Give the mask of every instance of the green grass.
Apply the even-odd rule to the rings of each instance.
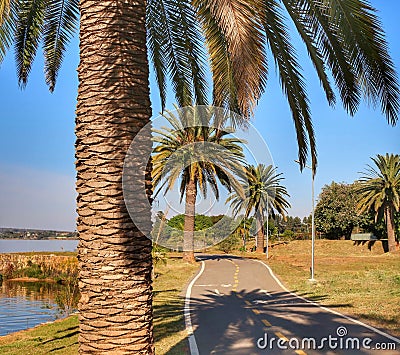
[[[17,332],[0,338],[0,353],[5,355],[12,354],[36,355],[49,354],[78,354],[78,344],[77,340],[78,336],[78,317],[76,314],[65,319],[51,323],[42,325],[29,330]]]
[[[184,299],[181,294],[186,284],[198,269],[198,265],[187,265],[181,259],[168,259],[167,265],[158,265],[156,269],[156,278],[154,284],[154,335],[157,354],[183,355],[188,353],[186,338],[186,333],[184,329],[183,308]],[[78,318],[76,314],[65,319],[26,330],[0,337],[0,355],[30,355],[59,354],[72,355],[78,353]]]
[[[396,336],[400,336],[400,253],[383,254],[381,247],[378,243],[369,251],[366,245],[354,246],[352,241],[339,241],[317,240],[315,247],[315,275],[316,283],[309,283],[309,275],[311,242],[307,241],[294,241],[285,246],[278,246],[271,249],[269,264],[277,275],[289,289],[307,298],[354,317],[374,326],[382,328]]]

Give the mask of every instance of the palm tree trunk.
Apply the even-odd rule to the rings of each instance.
[[[186,186],[186,192],[185,215],[184,230],[183,253],[183,259],[188,262],[193,263],[195,262],[194,251],[194,240],[195,218],[195,205],[197,192],[196,183],[192,178]]]
[[[78,235],[79,239],[78,253],[80,270],[79,281],[81,296],[79,307],[80,332],[79,339],[79,353],[84,354],[104,353],[115,354],[154,354],[152,329],[151,242],[132,222],[125,206],[122,189],[122,172],[125,155],[133,138],[149,120],[151,116],[149,92],[145,20],[145,1],[95,1],[81,0],[80,57],[78,72],[79,82],[76,125],[76,147]],[[145,139],[136,147],[138,151],[151,151],[151,141]],[[141,219],[150,221],[150,209],[144,206],[139,214]],[[150,183],[147,176],[146,187],[148,192]],[[145,167],[140,167],[141,171],[145,177]]]
[[[259,253],[263,253],[264,251],[264,237],[262,223],[262,219],[260,214],[258,212],[256,215],[256,221],[257,235],[257,239],[256,252]]]
[[[396,249],[395,233],[394,224],[394,213],[393,208],[390,207],[392,206],[386,206],[385,209],[385,218],[387,227],[388,243],[389,252],[394,252]]]

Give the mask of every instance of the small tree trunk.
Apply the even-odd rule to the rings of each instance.
[[[256,219],[257,235],[257,239],[256,252],[259,253],[263,253],[264,251],[264,237],[262,225],[261,216],[258,214],[256,214]]]
[[[393,208],[390,207],[392,206],[386,206],[385,211],[385,216],[387,228],[388,242],[388,246],[389,252],[394,252],[396,249],[395,235],[394,224],[394,213]]]
[[[197,192],[196,185],[195,181],[191,179],[186,187],[186,193],[185,216],[184,230],[183,253],[183,259],[188,262],[193,263],[195,262],[194,251],[194,239],[195,217],[195,205]]]

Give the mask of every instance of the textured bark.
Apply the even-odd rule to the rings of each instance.
[[[385,217],[387,228],[388,242],[388,246],[389,252],[394,252],[396,249],[395,233],[394,224],[394,213],[393,208],[389,207],[391,206],[386,206],[385,211]]]
[[[149,92],[145,23],[145,2],[128,0],[100,1],[80,0],[81,12],[79,82],[76,127],[77,211],[78,215],[80,287],[81,297],[79,308],[80,331],[79,350],[81,354],[154,354],[152,330],[151,241],[138,230],[132,222],[124,202],[122,188],[122,173],[124,158],[132,139],[149,120],[151,115]],[[136,146],[138,150],[151,149],[151,141],[147,140]],[[140,218],[151,220],[149,207],[141,209]]]
[[[195,217],[195,205],[197,192],[195,180],[190,180],[186,188],[185,218],[184,227],[183,255],[184,260],[191,263],[195,262],[194,251],[194,239]]]
[[[259,253],[263,253],[264,251],[264,237],[262,225],[261,220],[261,216],[258,214],[256,214],[256,221],[257,235],[257,239],[256,252]]]

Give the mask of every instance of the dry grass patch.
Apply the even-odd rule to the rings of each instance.
[[[269,263],[274,271],[288,288],[309,299],[318,301],[322,304],[354,317],[374,326],[384,329],[396,336],[400,336],[400,253],[384,254],[379,242],[370,250],[364,245],[354,246],[352,241],[339,241],[317,240],[315,247],[315,277],[317,282],[313,284],[308,281],[310,275],[311,241],[295,241],[285,246],[278,246],[272,249]]]

